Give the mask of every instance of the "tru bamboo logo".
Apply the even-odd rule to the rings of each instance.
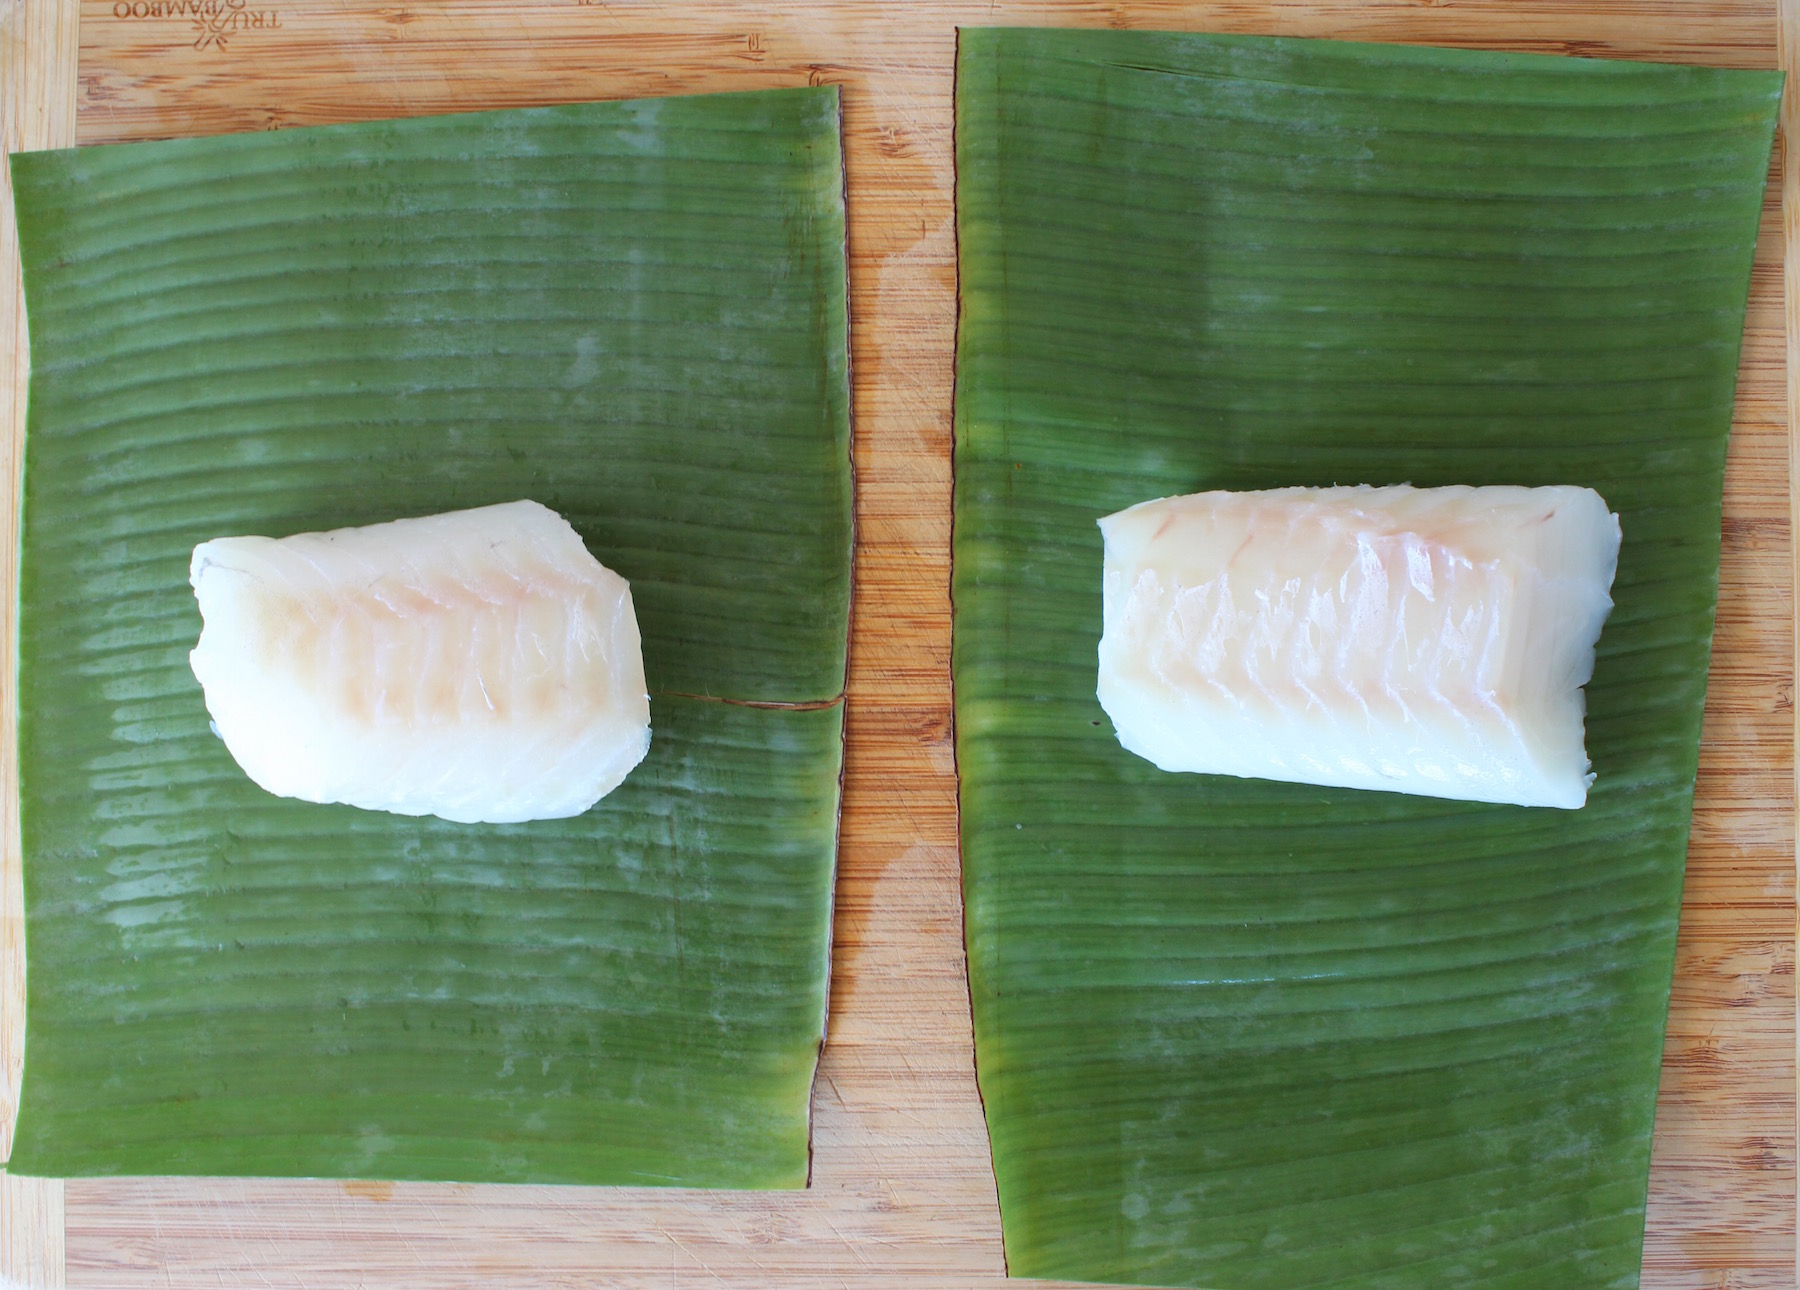
[[[116,19],[188,19],[195,36],[193,47],[200,50],[211,48],[223,50],[231,36],[244,31],[278,29],[281,25],[278,12],[272,9],[253,10],[247,7],[248,0],[115,0],[112,11]]]

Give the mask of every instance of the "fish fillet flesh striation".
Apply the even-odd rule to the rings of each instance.
[[[1621,537],[1618,519],[1594,490],[1572,486],[1415,488],[1403,485],[1206,493],[1148,501],[1104,518],[1103,633],[1099,647],[1098,696],[1123,746],[1161,768],[1523,805],[1580,808],[1593,780],[1584,746],[1584,694],[1605,620]]]
[[[640,637],[627,581],[597,562],[565,519],[534,501],[519,502],[286,538],[228,537],[202,543],[192,552],[191,579],[205,625],[190,661],[219,735],[250,779],[276,795],[470,823],[503,823],[577,815],[618,786],[649,750],[650,723]]]

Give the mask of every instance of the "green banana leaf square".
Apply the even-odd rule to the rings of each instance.
[[[958,228],[962,294],[957,363],[954,664],[967,938],[980,1078],[1013,1274],[1246,1290],[1629,1287],[1638,1284],[1653,1123],[1717,590],[1723,466],[1754,245],[1781,82],[1780,74],[1316,41],[1139,32],[964,30],[957,77]],[[1206,490],[1400,483],[1590,485],[1622,516],[1623,550],[1588,699],[1587,746],[1599,779],[1582,811],[1535,810],[1158,771],[1120,748],[1094,694],[1102,610],[1100,517],[1148,498]]]
[[[23,515],[18,694],[29,989],[24,1085],[11,1171],[42,1174],[195,1173],[797,1187],[808,1178],[810,1094],[827,1000],[852,536],[843,193],[837,90],[830,87],[484,113],[13,156],[32,349]],[[652,696],[653,748],[624,786],[578,819],[468,827],[275,798],[252,786],[214,735],[187,657],[201,626],[186,574],[191,547],[216,535],[296,533],[524,498],[565,514],[598,558],[631,580]]]

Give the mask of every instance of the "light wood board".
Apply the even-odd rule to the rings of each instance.
[[[334,0],[84,0],[77,57],[69,35],[73,0],[0,0],[0,96],[9,148],[68,142],[71,90],[76,140],[95,143],[586,99],[839,82],[845,91],[859,545],[830,1034],[814,1096],[816,1170],[808,1192],[777,1194],[216,1179],[0,1180],[0,1276],[68,1286],[519,1287],[740,1285],[966,1287],[1002,1275],[997,1207],[973,1070],[961,933],[949,671],[950,410],[955,308],[951,91],[956,26],[992,24],[1102,25],[1342,37],[1761,67],[1778,63],[1776,0],[1376,0],[1027,2],[538,0],[520,4]],[[1795,1286],[1794,559],[1790,542],[1788,344],[1784,326],[1781,183],[1775,168],[1757,256],[1728,474],[1721,600],[1652,1172],[1644,1285],[1661,1289]],[[16,811],[9,789],[3,818],[9,898],[0,947],[0,1134],[10,1134],[21,1026]],[[0,470],[17,455],[17,418],[6,376],[22,368],[9,199],[0,218]],[[1800,248],[1800,183],[1789,169],[1788,245]],[[1800,322],[1800,256],[1789,256],[1789,318]],[[0,755],[11,757],[10,696]]]

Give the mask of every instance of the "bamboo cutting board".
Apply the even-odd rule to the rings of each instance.
[[[0,99],[8,148],[132,140],[575,100],[839,82],[845,89],[859,543],[830,1032],[814,1095],[814,1176],[808,1192],[771,1194],[226,1179],[0,1180],[0,1281],[72,1286],[551,1287],[614,1285],[969,1286],[1002,1276],[997,1207],[976,1089],[961,941],[949,679],[950,402],[955,314],[951,89],[957,24],[1109,25],[1342,37],[1747,66],[1777,65],[1776,0],[1420,0],[1276,0],[1065,2],[646,0],[416,0],[0,0]],[[1729,462],[1720,608],[1657,1129],[1644,1286],[1709,1289],[1795,1286],[1794,612],[1780,168],[1775,168],[1759,244]],[[15,794],[5,795],[6,902],[0,961],[0,1147],[10,1133],[23,1027]],[[8,193],[0,238],[0,455],[16,465],[24,360]],[[1800,175],[1789,167],[1788,244],[1800,251]],[[1800,254],[1794,255],[1788,309],[1800,320]],[[0,532],[13,532],[12,496],[0,489]],[[12,757],[10,695],[0,757]],[[0,605],[11,606],[11,550]]]

